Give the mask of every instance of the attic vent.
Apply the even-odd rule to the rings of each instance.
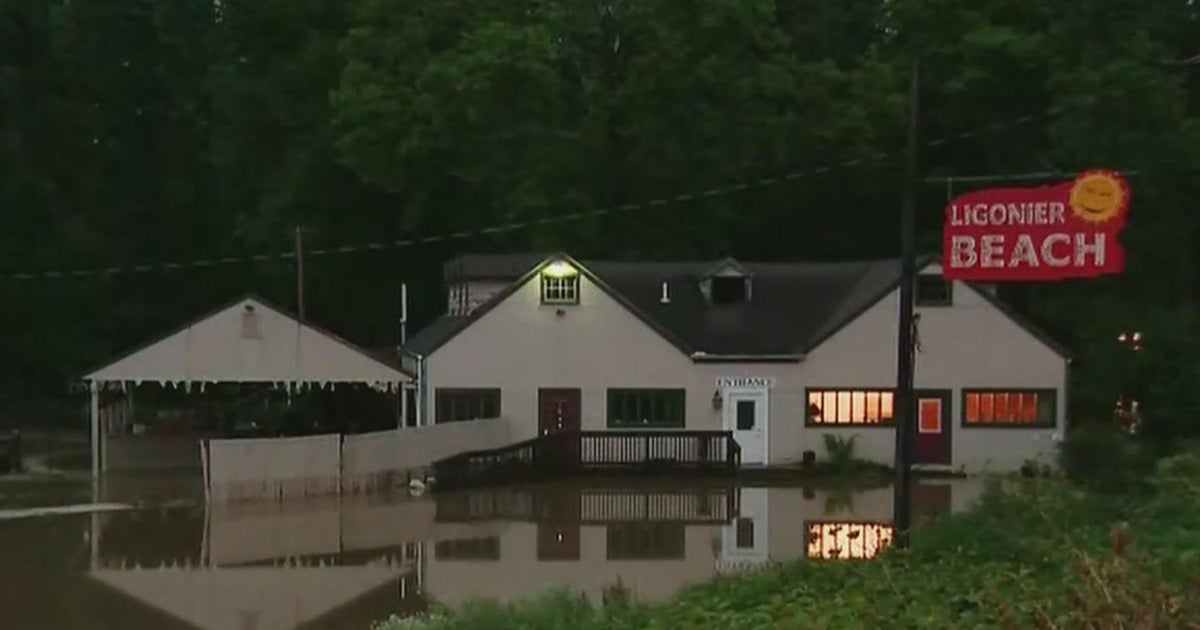
[[[241,339],[253,340],[262,339],[259,327],[258,315],[253,305],[247,304],[244,308],[241,318]]]
[[[711,300],[714,305],[725,305],[746,302],[749,298],[749,279],[742,277],[720,276],[711,278]]]
[[[661,287],[661,295],[660,302],[664,304],[670,303],[669,289],[668,282],[663,281]]]

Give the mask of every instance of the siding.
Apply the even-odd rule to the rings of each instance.
[[[499,387],[502,391],[502,414],[513,420],[516,440],[537,435],[537,388],[581,388],[581,428],[592,430],[605,428],[607,387],[686,388],[687,429],[722,429],[721,412],[711,408],[717,377],[769,377],[777,381],[770,395],[769,464],[798,462],[806,449],[825,456],[823,434],[830,432],[856,436],[857,456],[881,462],[892,462],[894,432],[887,428],[806,429],[806,387],[890,388],[895,386],[898,291],[894,291],[812,351],[804,362],[765,364],[696,364],[599,288],[581,276],[580,304],[558,308],[540,305],[538,279],[534,278],[428,358],[430,392],[439,387]],[[953,465],[970,471],[1017,468],[1027,457],[1048,461],[1053,452],[1051,436],[1062,428],[1065,406],[1066,361],[965,285],[955,283],[953,307],[919,308],[924,351],[918,355],[915,380],[917,388],[952,389]],[[1058,390],[1058,427],[1051,429],[970,429],[961,427],[961,389],[965,387],[1054,388]],[[429,417],[437,417],[431,394]]]

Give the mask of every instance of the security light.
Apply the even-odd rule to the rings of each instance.
[[[572,277],[578,274],[578,270],[568,263],[563,261],[556,261],[546,266],[542,271],[543,275],[554,278],[563,278]]]

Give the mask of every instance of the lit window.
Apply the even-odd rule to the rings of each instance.
[[[808,406],[807,424],[820,426],[837,425],[890,425],[894,419],[894,393],[889,390],[809,390],[807,394]]]
[[[917,306],[948,306],[952,304],[952,284],[944,279],[941,274],[922,274],[917,277],[915,292],[915,301]]]
[[[579,300],[579,271],[565,262],[558,261],[548,265],[541,271],[541,303],[546,304],[577,304]]]
[[[963,425],[980,427],[997,426],[1038,427],[1051,427],[1055,426],[1056,410],[1056,391],[1052,389],[1043,390],[964,390],[964,406]]]
[[[811,559],[869,559],[874,557],[891,543],[893,538],[893,526],[880,523],[842,522],[809,522],[807,526],[808,534],[807,557]]]

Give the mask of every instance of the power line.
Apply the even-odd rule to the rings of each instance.
[[[518,231],[532,227],[561,224],[588,218],[638,210],[648,210],[735,194],[828,173],[834,170],[862,166],[886,161],[897,156],[887,152],[878,152],[868,157],[848,159],[825,165],[703,190],[560,215],[548,216],[533,220],[509,222],[471,230],[384,242],[363,243],[306,250],[303,254],[308,257],[327,256],[405,248]],[[195,259],[191,260],[75,269],[0,273],[0,280],[68,279],[134,273],[164,272],[217,267],[239,264],[276,262],[295,259],[295,251],[282,251],[275,253]],[[1017,127],[1060,113],[1063,108],[1053,107],[1039,114],[1029,114],[1001,123],[994,123],[981,128],[931,140],[926,145],[935,147]]]

